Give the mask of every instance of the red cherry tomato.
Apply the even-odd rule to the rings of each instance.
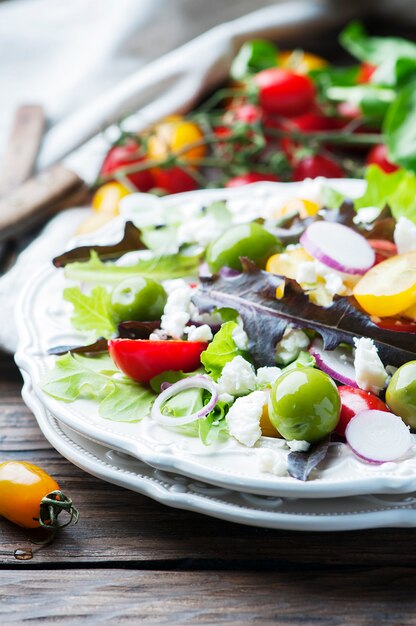
[[[301,181],[307,178],[315,178],[321,176],[329,178],[340,178],[344,177],[344,173],[340,166],[334,161],[323,155],[316,154],[302,159],[295,165],[292,178],[293,181]]]
[[[181,341],[182,340],[157,341],[134,339],[114,339],[107,342],[110,355],[117,367],[126,375],[139,382],[145,383],[155,376],[167,370],[180,370],[187,372],[195,370],[200,364],[200,355],[207,347],[207,342]]]
[[[319,112],[311,112],[304,115],[288,120],[284,127],[288,132],[293,131],[297,132],[299,131],[304,133],[336,130],[342,127],[342,122],[338,119],[327,116]],[[280,143],[280,147],[285,153],[289,159],[289,161],[292,161],[295,152],[299,145],[297,142],[289,138],[283,138]]]
[[[178,166],[174,166],[166,169],[160,168],[154,168],[152,171],[156,187],[160,188],[170,194],[180,193],[188,191],[192,191],[198,188],[198,185],[195,179]]]
[[[139,154],[139,147],[135,142],[132,142],[121,145],[112,147],[107,154],[101,168],[101,175],[112,177],[117,171],[129,166],[137,165],[143,163],[145,157]],[[127,175],[127,178],[139,191],[146,192],[156,185],[150,170],[142,170],[144,171],[135,172]]]
[[[241,103],[229,109],[228,113],[230,116],[232,121],[240,121],[245,123],[250,124],[254,123],[260,120],[262,116],[262,112],[259,106],[251,103]]]
[[[365,84],[370,82],[371,78],[375,71],[376,71],[377,67],[369,63],[365,62],[363,62],[360,66],[359,72],[357,78],[357,83],[361,84]]]
[[[369,239],[368,242],[371,247],[372,247],[376,254],[375,259],[375,265],[397,254],[397,248],[395,244],[387,240]]]
[[[351,419],[359,413],[365,410],[376,410],[389,412],[388,407],[377,396],[370,392],[350,386],[339,386],[338,390],[341,400],[341,410],[340,419],[335,430],[335,432],[341,436],[345,436],[345,429]]]
[[[259,101],[261,106],[265,113],[287,117],[294,117],[305,114],[313,108],[315,100],[315,88],[311,79],[307,76],[297,74],[289,70],[281,68],[271,68],[259,72],[254,78],[254,82],[259,89]]]
[[[388,160],[387,153],[387,147],[383,144],[378,144],[373,146],[369,152],[366,159],[366,165],[375,164],[382,170],[387,173],[391,173],[396,171],[400,168]]]
[[[383,329],[390,330],[397,332],[416,333],[416,322],[409,320],[400,319],[392,317],[393,318],[383,318],[376,322],[375,322],[377,326]]]
[[[252,172],[229,179],[225,185],[228,188],[237,187],[252,183],[266,181],[275,182],[279,182],[279,178],[272,174],[264,174]]]

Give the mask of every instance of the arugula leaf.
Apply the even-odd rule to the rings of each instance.
[[[288,473],[296,479],[306,481],[311,473],[326,457],[329,447],[330,438],[328,437],[309,448],[307,452],[291,452],[288,456]]]
[[[148,259],[141,259],[135,265],[129,266],[120,266],[110,263],[103,263],[95,252],[92,252],[89,262],[79,262],[68,264],[65,268],[65,275],[67,279],[88,283],[114,285],[118,284],[129,277],[139,275],[157,280],[161,280],[196,275],[199,263],[199,256],[189,256],[181,254],[174,254],[158,256]]]
[[[77,261],[87,261],[90,257],[92,252],[95,252],[100,259],[117,259],[127,252],[141,250],[147,247],[143,241],[141,232],[132,222],[128,221],[125,225],[125,230],[122,238],[118,243],[107,245],[89,245],[77,247],[58,256],[53,259],[53,264],[57,267],[63,267],[69,263]]]
[[[95,286],[89,294],[84,294],[79,287],[69,287],[64,290],[63,294],[64,300],[73,304],[74,310],[71,322],[77,330],[94,332],[98,336],[109,338],[115,331],[115,325],[113,321],[111,310],[111,297],[108,291],[103,286]]]
[[[413,81],[400,91],[395,101],[391,106],[388,111],[384,122],[383,129],[386,136],[386,142],[388,149],[388,157],[395,163],[413,172],[416,172],[416,81]]]
[[[64,402],[72,402],[78,399],[90,399],[99,401],[99,413],[101,417],[115,421],[136,422],[148,414],[155,397],[153,393],[144,387],[126,377],[120,378],[120,373],[108,355],[89,357],[67,354],[56,359],[54,368],[49,371],[41,382],[42,390],[49,395]]]
[[[357,308],[345,297],[336,297],[332,305],[325,307],[312,304],[299,285],[294,281],[260,270],[249,259],[242,259],[243,272],[231,278],[224,275],[217,275],[206,281],[203,290],[192,298],[201,312],[207,312],[216,307],[226,306],[238,310],[244,324],[244,328],[249,338],[249,352],[256,367],[275,364],[275,345],[282,337],[286,328],[290,324],[296,328],[313,330],[321,335],[325,349],[332,350],[342,342],[354,346],[354,337],[366,336],[373,339],[385,364],[399,366],[408,361],[416,359],[416,350],[409,348],[409,340],[405,333],[400,333],[380,328],[372,322],[369,316]],[[284,297],[276,300],[276,290],[285,280]]]
[[[56,346],[51,348],[47,351],[49,355],[60,355],[65,354],[68,352],[79,354],[93,355],[92,354],[107,352],[108,346],[108,341],[104,337],[100,337],[95,341],[87,345],[83,345],[79,346],[68,345]]]
[[[235,357],[240,355],[246,358],[247,352],[240,350],[236,345],[232,335],[234,329],[238,328],[238,323],[231,321],[222,324],[220,329],[215,335],[208,347],[201,355],[201,361],[207,373],[216,380],[221,376],[224,366]]]
[[[372,83],[394,86],[402,82],[416,71],[416,43],[397,37],[374,37],[368,36],[362,24],[357,20],[348,25],[340,35],[340,43],[355,57],[378,67],[372,78]]]
[[[277,66],[277,60],[278,50],[270,41],[260,39],[248,41],[243,44],[233,61],[230,70],[230,75],[235,80],[241,80],[252,74],[268,68]]]
[[[388,205],[390,208],[393,216],[397,220],[402,216],[406,217],[416,223],[416,175],[403,169],[389,174],[384,172],[377,165],[372,165],[367,168],[365,177],[367,182],[367,187],[364,195],[353,202],[356,210],[370,206],[382,209]]]

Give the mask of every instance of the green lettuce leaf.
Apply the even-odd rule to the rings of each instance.
[[[352,55],[360,60],[375,65],[377,69],[372,78],[371,83],[394,86],[400,84],[416,72],[416,44],[408,40],[397,37],[376,37],[368,36],[362,24],[357,20],[348,25],[340,35],[340,42]]]
[[[103,263],[95,252],[92,252],[89,262],[79,262],[68,264],[65,268],[65,275],[68,279],[88,283],[115,285],[132,276],[140,275],[146,278],[151,278],[157,280],[163,280],[195,275],[197,273],[199,262],[199,256],[189,256],[181,254],[174,254],[155,257],[148,259],[141,259],[134,265],[125,267],[116,265],[111,263]]]
[[[397,220],[402,216],[406,217],[416,223],[416,175],[402,169],[392,173],[388,174],[383,171],[376,165],[372,165],[367,168],[366,174],[367,188],[363,196],[354,201],[354,205],[357,210],[364,207],[373,206],[382,209],[387,205],[389,206],[393,216]]]
[[[229,321],[221,325],[220,329],[215,335],[208,347],[201,355],[201,362],[207,373],[217,380],[221,376],[224,366],[235,357],[240,355],[247,359],[247,352],[239,349],[236,345],[232,335],[233,332],[238,326],[237,322]]]
[[[45,376],[41,382],[42,390],[52,397],[65,402],[72,402],[78,399],[91,399],[99,402],[99,416],[114,421],[137,422],[150,412],[155,396],[151,391],[126,377],[120,377],[120,372],[107,354],[93,357],[84,357],[76,354],[72,355],[68,353],[56,359],[55,365]]]
[[[232,62],[230,73],[231,77],[235,80],[241,80],[252,74],[268,68],[277,66],[277,58],[278,50],[271,42],[261,39],[248,41],[242,46]]]
[[[72,304],[74,308],[73,314],[70,321],[77,330],[93,332],[96,336],[108,338],[115,332],[116,328],[112,317],[111,308],[111,297],[108,291],[102,286],[95,286],[89,294],[84,294],[79,287],[69,287],[64,290],[63,295],[64,299]]]
[[[395,163],[413,172],[416,172],[416,80],[415,80],[402,89],[394,102],[390,107],[385,118],[383,128],[386,138],[389,158]]]

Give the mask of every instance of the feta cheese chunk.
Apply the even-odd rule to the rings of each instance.
[[[191,297],[193,292],[192,288],[183,281],[181,281],[178,286],[169,292],[166,304],[164,308],[164,312],[161,318],[161,328],[167,335],[177,339],[182,338],[185,327],[189,321],[193,312],[196,308],[191,301]]]
[[[248,337],[245,331],[241,321],[238,325],[232,332],[232,338],[236,346],[240,350],[247,350],[248,346]]]
[[[310,443],[304,440],[292,440],[290,441],[286,441],[287,445],[291,451],[292,452],[304,452],[308,450],[310,446]]]
[[[208,215],[202,217],[183,221],[179,227],[177,233],[177,238],[179,245],[189,243],[197,243],[204,247],[205,247],[221,235],[223,231],[221,227],[212,215]]]
[[[397,247],[398,253],[401,254],[416,250],[416,224],[410,220],[405,217],[400,217],[396,224],[394,232],[394,241]]]
[[[317,280],[317,276],[316,263],[313,261],[304,261],[298,264],[295,280],[300,284],[315,284]]]
[[[258,466],[260,471],[264,473],[269,473],[278,476],[282,476],[286,474],[287,470],[287,461],[285,456],[282,452],[268,448],[261,448],[256,451],[258,458]]]
[[[218,381],[218,388],[219,394],[227,393],[233,396],[241,396],[247,394],[255,389],[256,385],[256,376],[253,368],[251,364],[241,356],[237,356],[224,366],[221,376]]]
[[[355,350],[354,363],[356,382],[361,389],[378,394],[385,385],[388,375],[378,354],[377,349],[372,339],[363,337],[361,338],[354,338]]]
[[[291,362],[297,358],[301,350],[306,349],[309,345],[310,341],[307,335],[303,331],[289,327],[287,327],[281,340],[276,344],[276,360],[281,363],[286,364]]]
[[[255,391],[246,396],[238,398],[229,410],[226,417],[227,422],[230,434],[241,443],[248,447],[253,447],[254,445],[261,436],[260,420],[262,415],[264,405],[267,401],[267,396],[265,392],[261,391]]]
[[[207,342],[211,341],[213,337],[211,329],[209,325],[205,324],[198,326],[192,325],[184,329],[185,334],[187,334],[189,341],[196,341]]]
[[[262,367],[257,370],[257,385],[262,386],[264,385],[271,386],[280,375],[281,373],[281,369],[277,367]]]

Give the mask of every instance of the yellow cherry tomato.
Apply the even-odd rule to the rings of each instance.
[[[296,279],[297,271],[300,263],[308,261],[313,261],[313,259],[301,246],[284,252],[272,255],[268,260],[266,266],[266,271],[282,276],[293,279]]]
[[[320,211],[320,206],[316,203],[312,201],[306,199],[300,198],[292,198],[286,203],[277,210],[274,216],[277,218],[297,214],[303,219],[309,217],[314,216]]]
[[[164,160],[171,154],[183,150],[186,146],[203,141],[203,134],[198,125],[193,122],[186,120],[182,116],[175,115],[167,118],[155,126],[148,139],[147,148],[147,157],[154,160]],[[180,157],[184,161],[202,158],[206,153],[206,145],[199,145],[181,154]]]
[[[278,438],[281,438],[281,435],[273,425],[270,420],[268,408],[268,404],[264,405],[262,415],[260,419],[260,426],[263,436]]]
[[[416,322],[416,303],[406,309],[402,312],[402,316],[403,316]]]
[[[361,278],[354,288],[353,293],[357,301],[367,313],[380,317],[388,317],[396,315],[412,307],[416,302],[416,251],[394,256],[374,266]]]
[[[289,50],[287,51],[282,51],[278,53],[278,64],[283,67],[293,70],[300,74],[307,74],[313,70],[324,68],[328,65],[328,61],[321,57],[311,53],[300,50]]]
[[[54,527],[58,526],[56,519],[61,509],[67,510],[71,517],[69,521],[78,519],[78,512],[72,506],[72,502],[60,492],[57,482],[42,469],[35,465],[26,462],[14,461],[8,461],[0,464],[0,515],[12,522],[25,528],[36,528],[41,526]]]
[[[105,184],[98,188],[92,199],[92,207],[95,212],[110,214],[111,216],[115,216],[119,214],[119,203],[121,199],[131,193],[125,186],[118,182],[114,181]]]

